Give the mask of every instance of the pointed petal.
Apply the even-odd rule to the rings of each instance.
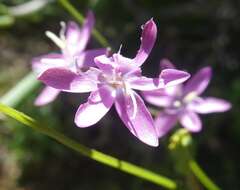
[[[159,77],[161,78],[159,79],[162,79],[165,85],[165,87],[167,87],[180,84],[186,81],[190,76],[190,74],[184,71],[179,70],[175,69],[164,69],[166,70],[162,70],[162,72],[161,72]]]
[[[112,55],[112,57],[115,63],[117,63],[116,67],[120,70],[122,74],[125,74],[133,71],[140,70],[140,68],[132,61],[134,60],[123,56],[119,53],[116,53]]]
[[[212,71],[210,67],[204,67],[195,74],[187,83],[184,88],[184,93],[185,95],[189,93],[194,92],[198,95],[200,95],[207,87],[210,81],[212,73]]]
[[[145,100],[149,103],[156,106],[164,107],[168,107],[172,105],[172,103],[175,99],[174,97],[169,95],[165,93],[165,90],[158,90],[154,91],[146,91],[142,92],[142,94]]]
[[[87,16],[83,25],[81,29],[81,37],[79,43],[79,51],[82,50],[84,50],[87,45],[88,42],[91,36],[91,33],[93,29],[95,23],[95,19],[94,15],[92,11],[88,11]]]
[[[202,128],[202,124],[200,119],[198,115],[195,113],[191,111],[184,111],[180,116],[180,122],[183,126],[184,127],[190,131],[193,132],[199,132]]]
[[[110,58],[112,57],[108,57],[105,55],[102,55],[95,57],[94,60],[95,63],[99,69],[106,73],[112,73],[112,72],[114,68],[115,67],[117,66],[115,62]]]
[[[68,22],[67,27],[66,38],[67,44],[66,42],[67,48],[68,50],[71,55],[75,55],[78,53],[79,53],[85,49],[90,38],[92,30],[94,26],[95,20],[93,13],[90,11],[89,11],[86,18],[84,23],[81,29],[79,28],[78,24],[72,21]]]
[[[107,95],[107,99],[101,96],[99,91],[92,92],[89,97],[87,102],[81,105],[80,106],[77,111],[75,117],[75,122],[78,127],[83,127],[81,128],[88,127],[95,124],[108,112],[112,105],[114,100],[114,97],[107,93],[112,93],[106,89],[101,89],[103,90],[105,95]]]
[[[49,69],[41,74],[39,78],[38,79],[47,85],[60,90],[64,91],[80,93],[89,92],[97,90],[97,80],[96,82],[97,75],[92,75],[94,76],[89,75],[92,73],[87,73],[82,75],[78,75],[75,73],[69,70],[61,68],[52,68],[54,69]]]
[[[193,110],[193,111],[201,114],[205,114],[217,112],[223,112],[228,111],[231,107],[231,103],[222,99],[221,99],[210,97],[206,98],[199,98],[195,100],[192,101],[189,106],[189,109]]]
[[[82,47],[79,47],[79,42],[82,37],[81,36],[81,31],[77,23],[72,21],[70,21],[67,23],[66,36],[66,47],[68,54],[69,52],[71,56],[75,55],[83,50]]]
[[[151,115],[147,109],[143,101],[140,97],[140,96],[133,92],[136,101],[136,105],[135,106],[130,96],[125,96],[122,91],[121,93],[118,93],[117,98],[115,104],[116,109],[120,117],[124,123],[133,135],[143,142],[151,146],[158,146],[158,139],[156,131],[154,125],[153,120]],[[137,112],[134,114],[135,110]]]
[[[55,53],[51,53],[51,54],[44,55],[37,57],[33,58],[32,61],[32,69],[38,74],[39,74],[47,70],[48,69],[56,67],[65,67],[66,65],[66,63],[62,54]]]
[[[164,83],[162,82],[164,81],[162,81],[157,78],[138,77],[136,77],[129,80],[128,79],[129,86],[130,84],[130,88],[143,91],[149,91],[158,89],[163,88],[165,87]]]
[[[116,90],[108,85],[104,85],[100,84],[102,85],[98,85],[99,89],[98,88],[99,94],[103,103],[106,107],[111,107],[113,103],[113,100],[115,100],[116,94]]]
[[[79,68],[81,68],[94,67],[95,65],[94,58],[98,56],[106,54],[106,48],[102,48],[100,49],[96,49],[88,50],[84,51],[77,56],[77,64]]]
[[[34,105],[39,106],[43,106],[55,100],[58,95],[60,92],[60,90],[52,88],[52,87],[47,86],[47,87],[44,88],[40,94],[39,94],[34,103]]]
[[[167,134],[174,126],[177,122],[178,117],[176,116],[178,115],[172,115],[162,112],[157,116],[157,118],[155,120],[155,125],[157,132],[159,138],[160,138]]]
[[[161,60],[159,65],[161,70],[168,69],[175,69],[175,66],[171,63],[173,62],[171,62],[167,59],[163,59]]]
[[[72,44],[77,42],[78,41],[79,41],[81,35],[80,30],[80,29],[79,25],[75,22],[73,21],[69,21],[67,24],[66,33],[66,37],[67,43],[68,43]]]
[[[151,20],[147,21],[143,27],[143,29],[141,39],[141,43],[140,48],[137,53],[136,58],[135,56],[134,61],[137,66],[141,66],[145,61],[149,55],[154,45],[157,35],[157,27],[153,19],[149,19]]]

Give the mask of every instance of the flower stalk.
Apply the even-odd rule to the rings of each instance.
[[[168,178],[151,171],[144,168],[125,161],[121,160],[93,149],[91,149],[73,140],[61,133],[38,122],[29,116],[12,108],[0,103],[0,112],[8,116],[29,127],[50,137],[60,143],[68,147],[69,148],[74,150],[82,155],[87,157],[98,162],[114,168],[123,172],[128,173],[135,176],[143,179],[153,183],[157,185],[165,187],[167,189],[176,189],[177,185],[174,181]]]
[[[220,188],[209,178],[198,164],[195,160],[191,159],[190,161],[189,159],[189,166],[192,172],[199,181],[209,190],[220,190]]]
[[[191,189],[201,189],[200,185],[198,181],[208,190],[220,190],[220,188],[211,180],[194,159],[191,153],[192,143],[192,137],[190,133],[185,129],[179,129],[171,136],[169,145],[168,147],[174,160],[176,172],[186,177],[186,186],[188,186],[190,190]]]

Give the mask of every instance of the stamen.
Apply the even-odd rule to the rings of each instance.
[[[119,55],[121,53],[122,45],[122,43],[119,48],[118,53]]]
[[[51,39],[56,45],[62,49],[66,48],[65,47],[65,43],[57,36],[53,33],[49,31],[46,31],[45,33],[47,37]]]
[[[111,57],[112,53],[112,49],[109,47],[107,47],[106,51],[106,55],[107,57]]]
[[[137,104],[136,99],[132,91],[133,90],[130,90],[130,94],[129,94],[132,100],[133,106],[133,113],[131,117],[129,118],[134,119],[135,119],[137,112]]]
[[[82,71],[79,65],[78,66],[78,61],[77,57],[72,58],[74,59],[74,63],[76,70],[78,74],[82,74]]]
[[[60,23],[61,29],[59,33],[60,39],[63,41],[67,40],[66,39],[65,35],[66,29],[66,23],[62,21]]]
[[[194,99],[197,98],[197,93],[193,91],[194,92],[191,92],[185,96],[183,100],[185,103],[189,103],[190,102]]]
[[[134,95],[132,90],[130,89],[126,83],[125,84],[125,91],[127,95],[129,95],[132,101],[133,105],[133,113],[131,117],[130,115],[130,119],[135,119],[137,112],[137,104],[136,99]]]
[[[178,108],[181,107],[181,103],[178,99],[177,101],[174,101],[173,106]]]

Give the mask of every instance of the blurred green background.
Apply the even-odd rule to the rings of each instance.
[[[154,76],[158,74],[159,59],[168,58],[180,69],[184,69],[194,73],[203,66],[210,65],[213,69],[213,78],[205,94],[229,100],[233,105],[232,110],[226,113],[202,116],[204,126],[201,132],[193,135],[194,143],[193,153],[196,159],[209,176],[223,189],[237,190],[240,186],[239,178],[240,174],[240,153],[239,149],[240,141],[240,46],[240,1],[234,0],[194,0],[190,1],[164,0],[124,0],[120,1],[102,0],[71,0],[75,7],[84,14],[90,9],[94,11],[96,18],[96,28],[107,38],[114,49],[118,49],[122,43],[122,53],[127,56],[134,56],[139,46],[141,30],[140,26],[153,17],[158,26],[158,39],[150,56],[143,66],[143,72],[148,76]],[[11,120],[0,123],[0,189],[13,190],[72,190],[81,189],[86,190],[97,189],[101,190],[108,189],[114,190],[127,189],[137,190],[144,189],[164,189],[149,183],[99,164],[81,156],[48,138]],[[48,125],[61,131],[85,145],[148,168],[177,180],[182,189],[190,189],[182,181],[186,180],[176,171],[176,158],[172,157],[167,148],[169,141],[169,136],[160,139],[160,147],[152,148],[140,142],[129,133],[120,120],[113,109],[94,127],[83,129],[77,128],[73,122],[74,114],[79,104],[86,100],[87,95],[72,94],[62,93],[54,103],[40,108],[33,105],[34,100],[42,88],[38,88],[21,102],[16,108],[37,119],[45,121]],[[14,17],[6,17],[8,9],[26,2],[28,0],[0,0],[0,95],[4,94],[31,70],[31,58],[59,49],[43,34],[48,29],[58,34],[60,28],[59,21],[74,20],[56,1],[50,1],[41,9],[30,14]],[[88,48],[102,47],[93,37]],[[203,189],[199,184],[195,189]]]

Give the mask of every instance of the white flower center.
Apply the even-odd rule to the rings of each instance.
[[[132,119],[134,119],[136,117],[137,111],[137,102],[133,91],[130,87],[128,83],[124,80],[124,77],[123,77],[121,72],[116,72],[111,75],[104,75],[100,76],[103,78],[104,83],[106,83],[114,89],[116,90],[120,89],[123,90],[127,97],[128,95],[132,101],[133,111],[131,116],[129,117]],[[130,104],[127,105],[130,106]]]
[[[183,98],[183,102],[186,104],[190,103],[191,102],[196,98],[198,97],[196,92],[194,91],[189,93]]]
[[[180,108],[182,106],[182,102],[178,100],[177,100],[173,102],[173,106],[177,108]]]

